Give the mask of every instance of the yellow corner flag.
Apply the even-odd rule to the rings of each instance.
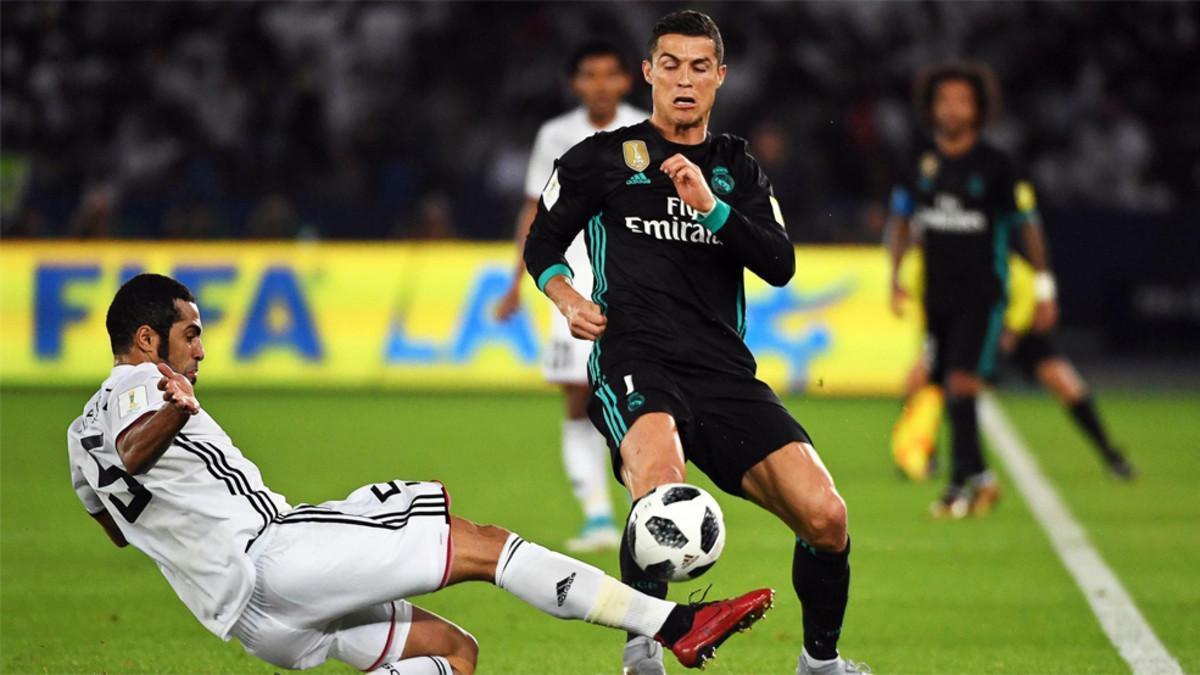
[[[907,477],[915,481],[922,481],[929,477],[930,461],[936,449],[936,442],[943,412],[943,396],[940,386],[929,384],[918,390],[907,402],[892,431],[892,452],[894,461]]]

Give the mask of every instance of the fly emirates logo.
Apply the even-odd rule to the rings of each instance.
[[[976,233],[983,232],[986,228],[986,216],[978,210],[964,209],[959,199],[953,195],[940,193],[935,196],[933,207],[919,207],[914,218],[922,227],[933,230],[956,233]]]
[[[702,225],[697,222],[700,214],[677,197],[667,197],[666,202],[666,219],[647,219],[637,216],[626,216],[625,221],[626,227],[634,233],[653,237],[657,239],[715,245],[722,245],[721,241]]]

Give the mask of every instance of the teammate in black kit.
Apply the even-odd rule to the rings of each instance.
[[[994,368],[1003,326],[1011,231],[1021,230],[1026,255],[1034,268],[1036,305],[1032,332],[1044,335],[1056,321],[1055,283],[1047,265],[1047,255],[1029,184],[1020,181],[1012,160],[979,138],[988,108],[997,102],[993,76],[985,67],[968,64],[935,65],[919,78],[914,99],[919,113],[933,129],[933,143],[917,154],[917,162],[893,194],[893,217],[889,245],[893,265],[892,310],[900,315],[906,294],[898,279],[900,264],[915,228],[924,251],[924,303],[929,345],[932,356],[931,381],[945,384],[952,435],[952,472],[947,491],[932,507],[936,517],[962,517],[970,513],[986,515],[1000,495],[994,474],[987,470],[981,450],[975,399]]]
[[[708,16],[689,10],[664,16],[655,25],[642,75],[652,87],[653,114],[647,122],[590,137],[561,157],[544,191],[524,251],[530,274],[567,319],[576,337],[595,341],[589,371],[593,393],[588,414],[611,448],[614,472],[636,500],[661,484],[684,481],[686,459],[696,465],[723,490],[754,502],[782,519],[796,534],[792,580],[803,607],[804,645],[799,672],[858,672],[856,665],[839,658],[836,646],[848,597],[849,576],[846,507],[806,433],[769,388],[755,378],[756,362],[744,343],[744,268],[776,286],[784,286],[794,274],[794,257],[770,183],[739,137],[708,134],[707,126],[714,98],[726,75],[720,31]],[[583,228],[595,278],[591,301],[574,290],[563,252]],[[632,639],[625,648],[625,672],[662,672],[661,650],[651,641]],[[622,579],[639,589],[664,598],[667,586],[638,569],[624,541],[621,548]]]

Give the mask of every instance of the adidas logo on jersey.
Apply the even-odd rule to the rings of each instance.
[[[627,186],[640,185],[648,185],[652,182],[645,176],[643,172],[638,172],[629,178],[625,183]]]
[[[576,576],[576,573],[572,573],[571,575],[557,582],[556,586],[557,590],[557,603],[558,607],[562,607],[565,602],[568,593]]]

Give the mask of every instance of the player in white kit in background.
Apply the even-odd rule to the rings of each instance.
[[[525,201],[517,221],[517,264],[512,285],[496,310],[498,318],[504,321],[519,309],[521,285],[526,283],[523,256],[524,242],[537,209],[537,202],[558,158],[576,144],[595,133],[637,124],[650,115],[623,102],[623,98],[630,92],[632,80],[624,53],[608,42],[590,42],[579,47],[572,56],[568,73],[573,93],[578,97],[582,105],[544,123],[537,134],[526,175]],[[587,405],[591,392],[587,377],[587,362],[593,342],[573,338],[565,319],[551,307],[551,337],[543,347],[543,373],[547,382],[563,386],[565,415],[562,426],[562,458],[574,494],[586,518],[580,534],[566,542],[567,549],[576,553],[618,548],[621,535],[614,523],[609,487],[608,451],[587,416]],[[593,279],[582,232],[571,245],[565,255],[575,274],[572,284],[584,296],[591,295]]]
[[[449,514],[450,498],[442,483],[394,480],[357,489],[344,500],[295,506],[265,486],[258,469],[202,407],[193,389],[204,354],[199,310],[188,288],[168,277],[142,273],[120,287],[105,318],[115,361],[111,374],[69,427],[67,440],[72,484],[81,502],[117,546],[133,545],[152,559],[185,605],[208,630],[225,640],[236,636],[248,652],[279,667],[304,670],[334,658],[364,671],[400,675],[474,673],[479,647],[469,633],[444,619],[412,605],[404,599],[468,580],[491,582],[548,614],[651,635],[672,649],[684,666],[699,667],[726,638],[757,620],[769,608],[772,590],[755,591],[732,600],[685,606],[645,596],[588,565],[545,549],[499,527],[481,526]]]

